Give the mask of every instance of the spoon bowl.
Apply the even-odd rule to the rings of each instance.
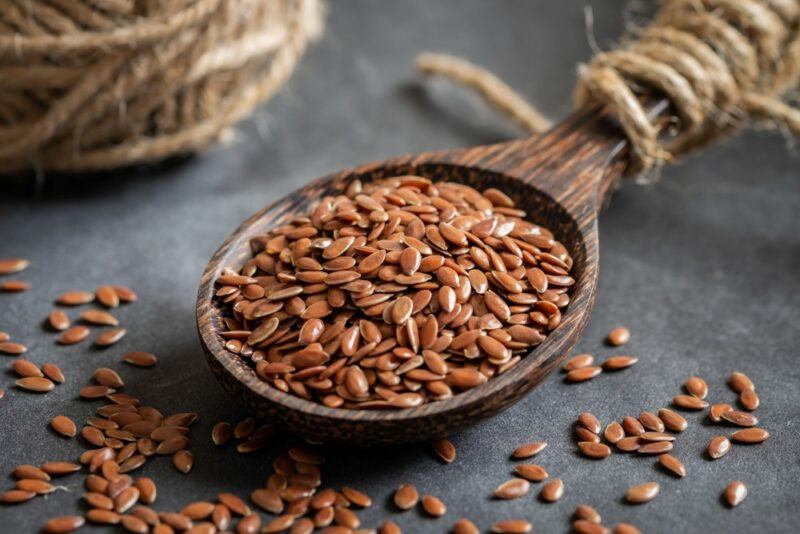
[[[597,212],[613,182],[622,174],[627,143],[617,127],[598,109],[588,109],[575,114],[545,135],[496,145],[403,157],[366,165],[325,176],[254,214],[229,236],[212,257],[203,273],[197,301],[197,322],[201,341],[209,366],[227,391],[255,416],[273,422],[313,441],[359,445],[381,445],[419,441],[444,436],[494,415],[524,397],[563,361],[585,327],[595,296],[598,257]],[[245,359],[223,347],[223,308],[214,296],[215,281],[226,267],[237,270],[251,257],[250,239],[288,221],[297,213],[306,213],[317,200],[342,191],[355,179],[367,182],[410,173],[438,181],[460,182],[480,190],[495,187],[509,195],[528,214],[526,218],[551,230],[569,251],[573,259],[572,276],[576,279],[561,324],[515,366],[484,384],[441,401],[393,411],[331,408],[282,392],[260,379]]]

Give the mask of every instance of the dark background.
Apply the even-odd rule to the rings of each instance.
[[[467,516],[484,529],[501,518],[522,517],[533,521],[537,532],[564,532],[577,503],[595,505],[608,525],[627,520],[647,532],[792,532],[800,529],[797,333],[800,256],[800,161],[780,135],[749,132],[664,170],[662,181],[650,186],[625,185],[601,219],[601,279],[595,312],[578,348],[603,358],[619,351],[603,346],[604,333],[619,324],[629,325],[634,336],[625,351],[641,358],[634,368],[574,387],[555,375],[520,403],[494,419],[453,437],[459,456],[452,465],[441,465],[423,445],[331,453],[323,481],[331,486],[352,485],[371,494],[376,505],[360,514],[365,526],[376,527],[385,516],[397,521],[407,532],[445,532],[458,517]],[[158,510],[175,510],[192,500],[211,499],[222,490],[245,496],[263,484],[286,440],[278,437],[274,447],[247,457],[210,444],[210,430],[218,420],[238,421],[246,415],[217,385],[202,357],[195,330],[194,301],[200,273],[213,251],[243,218],[315,177],[346,166],[403,153],[489,143],[519,135],[470,94],[445,83],[424,83],[413,73],[414,56],[425,50],[454,52],[492,69],[555,118],[568,112],[576,64],[589,57],[582,2],[376,1],[334,2],[323,41],[312,49],[287,87],[251,120],[239,126],[233,143],[180,163],[88,177],[47,177],[36,186],[31,180],[4,181],[0,194],[0,256],[30,257],[33,265],[19,277],[34,283],[26,294],[0,294],[0,328],[28,346],[31,361],[59,363],[69,381],[43,397],[15,389],[10,370],[0,376],[6,395],[0,402],[0,489],[13,486],[8,474],[17,464],[76,458],[83,446],[55,436],[48,428],[48,419],[61,412],[83,422],[98,404],[74,400],[96,366],[120,369],[129,391],[166,412],[197,411],[202,415],[191,434],[197,464],[189,476],[178,474],[167,457],[152,461],[139,473],[153,477],[159,486]],[[678,481],[654,467],[655,459],[616,454],[599,463],[577,456],[571,426],[579,411],[590,410],[604,422],[665,406],[687,377],[697,373],[709,382],[711,402],[735,401],[724,381],[736,369],[753,378],[763,403],[756,413],[773,437],[761,446],[737,446],[724,458],[711,463],[703,455],[711,436],[730,432],[693,413],[674,450],[690,474]],[[99,352],[87,343],[64,349],[41,326],[57,294],[68,289],[92,289],[103,283],[127,283],[139,293],[140,301],[116,311],[129,333],[117,346]],[[495,486],[510,476],[509,453],[517,444],[536,439],[550,444],[537,461],[566,482],[565,496],[556,504],[541,504],[536,485],[529,496],[505,503],[488,499]],[[22,505],[0,508],[0,532],[32,532],[53,515],[79,512],[82,475],[60,479],[67,489]],[[399,514],[386,506],[393,489],[405,481],[442,498],[450,509],[444,519],[430,520],[415,511]],[[608,49],[624,28],[624,1],[594,1],[597,38]],[[661,496],[642,507],[621,502],[628,485],[654,480],[662,484]],[[733,511],[720,504],[721,491],[734,478],[746,482],[751,495]],[[120,363],[120,356],[131,350],[152,351],[161,359],[150,371]]]

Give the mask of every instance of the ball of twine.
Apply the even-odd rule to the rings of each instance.
[[[310,41],[322,32],[322,0],[0,0],[0,173],[30,169],[66,171],[97,170],[162,159],[172,155],[199,151],[214,141],[227,128],[250,113],[256,105],[270,97],[288,79]]]
[[[664,0],[659,12],[648,26],[634,29],[617,49],[606,52],[599,51],[587,64],[579,66],[575,98],[576,107],[591,101],[603,103],[617,117],[631,144],[629,175],[649,177],[663,164],[673,161],[682,154],[728,135],[753,121],[769,121],[783,126],[785,130],[800,135],[800,110],[789,103],[800,82],[800,0]],[[537,133],[549,128],[550,122],[504,82],[489,72],[464,60],[444,54],[422,54],[417,65],[423,73],[441,75],[474,89],[489,103],[529,131]],[[676,125],[671,136],[661,136],[637,96],[643,88],[658,92],[670,100]]]

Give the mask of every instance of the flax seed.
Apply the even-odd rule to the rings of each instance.
[[[532,482],[540,482],[544,480],[548,477],[547,471],[541,466],[534,464],[521,464],[514,467],[514,474]]]
[[[602,521],[601,517],[597,510],[590,506],[589,505],[581,504],[574,510],[573,517],[577,520],[584,520],[596,524],[600,524]]]
[[[631,436],[620,439],[615,445],[617,449],[623,452],[632,452],[638,450],[642,444],[637,436]]]
[[[62,294],[57,298],[56,302],[61,305],[70,306],[76,306],[86,304],[92,302],[95,298],[94,293],[83,291],[71,291]]]
[[[588,367],[582,367],[568,372],[566,376],[566,381],[575,383],[587,381],[597,376],[603,371],[601,367],[586,366]]]
[[[761,443],[770,437],[769,432],[761,428],[752,427],[754,428],[747,428],[734,432],[731,436],[731,440],[742,443]]]
[[[705,399],[708,393],[708,387],[706,383],[701,377],[693,376],[687,380],[684,384],[686,391],[691,395],[700,399]]]
[[[594,434],[598,434],[601,430],[602,426],[598,419],[592,414],[588,412],[582,412],[578,417],[578,423],[585,428]]]
[[[671,431],[676,432],[681,432],[687,428],[688,424],[685,418],[684,418],[672,410],[665,408],[663,408],[658,411],[659,418],[663,422],[665,427]]]
[[[738,426],[747,427],[752,427],[758,424],[758,419],[754,416],[748,413],[735,410],[729,410],[721,414],[721,419]]]
[[[558,478],[555,478],[544,484],[539,495],[544,501],[552,503],[558,500],[562,497],[564,489],[564,485],[562,480]]]
[[[496,534],[525,534],[532,531],[533,525],[528,521],[520,519],[509,519],[507,520],[503,520],[493,523],[491,527],[491,531]]]
[[[614,421],[609,424],[604,431],[604,436],[607,441],[613,444],[615,444],[619,441],[625,437],[625,432],[622,426],[618,422]]]
[[[528,493],[530,486],[529,482],[522,478],[514,478],[501,484],[494,490],[493,494],[494,498],[506,500],[515,499],[523,496]]]
[[[733,390],[738,393],[741,393],[746,390],[754,390],[755,388],[753,383],[749,377],[743,373],[739,372],[734,372],[731,376],[729,382],[730,385]]]
[[[15,342],[8,341],[0,342],[0,353],[6,354],[14,356],[21,354],[27,351],[27,348],[23,344]]]
[[[465,518],[463,518],[458,520],[453,524],[452,529],[453,534],[479,534],[480,532],[476,525],[471,521]]]
[[[43,530],[46,534],[64,534],[72,532],[82,527],[85,522],[84,518],[80,516],[62,516],[60,517],[52,518],[45,523]]]
[[[673,474],[679,477],[684,477],[686,474],[686,470],[683,464],[674,456],[670,454],[660,454],[658,461],[661,466]]]
[[[683,409],[690,410],[701,410],[707,407],[708,403],[705,401],[696,397],[688,395],[679,395],[673,398],[673,404],[678,407]]]
[[[630,339],[630,331],[625,327],[618,327],[609,332],[607,339],[609,343],[613,346],[620,346],[626,344]]]
[[[108,326],[117,326],[120,322],[111,314],[102,310],[90,309],[92,310],[87,310],[81,313],[80,318],[84,321],[93,325]]]
[[[736,480],[728,484],[724,493],[725,499],[730,507],[738,506],[747,496],[748,492],[747,487],[740,481]]]
[[[603,459],[607,457],[611,454],[610,448],[606,445],[598,442],[588,441],[583,441],[578,443],[578,446],[582,454],[590,458],[599,459]]]
[[[441,460],[448,464],[453,462],[456,456],[456,450],[454,445],[447,439],[441,438],[433,442],[433,450]]]
[[[48,316],[48,323],[52,329],[58,331],[62,331],[67,329],[70,325],[70,321],[66,313],[60,310],[53,310]]]
[[[39,393],[45,393],[54,389],[55,385],[51,380],[41,377],[27,377],[16,380],[15,384],[19,387],[26,390]]]
[[[513,451],[512,456],[515,459],[525,459],[530,458],[536,455],[548,446],[546,442],[534,442],[528,444],[522,445],[518,447]]]
[[[70,345],[79,343],[87,338],[90,333],[89,328],[79,325],[69,328],[61,333],[58,338],[58,343],[66,345]]]
[[[77,434],[77,426],[71,419],[62,415],[54,417],[51,421],[51,427],[58,433],[67,437],[75,437]]]
[[[638,362],[638,358],[631,356],[619,355],[607,358],[602,364],[602,369],[606,371],[618,371],[630,367]]]
[[[707,449],[709,457],[713,459],[719,459],[730,451],[731,444],[727,437],[723,436],[715,436],[709,443]]]
[[[97,336],[95,340],[95,345],[102,347],[106,347],[114,344],[124,337],[127,332],[127,330],[123,328],[115,328],[106,331]]]
[[[434,517],[439,517],[445,515],[447,509],[444,503],[438,498],[432,495],[426,494],[421,499],[422,506],[426,513]]]
[[[723,403],[719,404],[715,404],[710,407],[709,413],[709,417],[712,421],[717,422],[721,422],[723,413],[733,410],[733,406]]]
[[[660,488],[659,484],[655,482],[650,482],[630,487],[626,493],[626,499],[629,503],[636,504],[640,504],[648,502],[654,499],[658,495]]]
[[[739,395],[739,401],[742,407],[748,411],[752,411],[756,409],[760,404],[760,400],[756,392],[752,389],[744,389]]]
[[[393,500],[395,505],[402,510],[408,510],[416,506],[419,499],[419,495],[415,487],[409,484],[402,484],[395,492]]]

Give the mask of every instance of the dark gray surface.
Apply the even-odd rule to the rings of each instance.
[[[389,516],[409,532],[442,532],[463,515],[485,528],[500,518],[521,517],[532,520],[538,532],[565,532],[576,504],[594,504],[609,525],[628,520],[647,532],[791,532],[799,530],[797,332],[800,256],[798,158],[789,154],[781,137],[750,132],[665,171],[662,181],[650,187],[629,185],[617,193],[601,221],[601,279],[597,306],[579,348],[603,357],[619,352],[602,345],[604,334],[619,323],[629,325],[634,337],[626,349],[642,360],[630,370],[573,387],[554,376],[522,402],[491,421],[454,437],[459,459],[449,467],[439,464],[424,446],[331,453],[324,483],[367,490],[377,504],[360,515],[368,527]],[[83,421],[97,405],[74,400],[94,368],[104,364],[121,370],[129,391],[167,412],[193,410],[203,414],[191,434],[197,465],[188,477],[177,473],[165,457],[151,462],[141,471],[159,483],[158,510],[175,510],[194,499],[210,499],[223,489],[244,496],[264,483],[283,440],[267,451],[247,457],[210,445],[209,430],[219,420],[239,421],[246,413],[228,399],[207,368],[198,345],[193,310],[198,277],[211,253],[244,217],[314,177],[345,166],[402,153],[487,143],[517,134],[472,97],[446,84],[420,84],[411,70],[415,54],[427,49],[459,53],[493,69],[555,117],[568,110],[575,63],[588,57],[581,3],[555,0],[534,2],[363,2],[336,2],[325,39],[310,53],[287,88],[238,133],[233,144],[184,163],[71,181],[48,178],[35,194],[27,182],[0,194],[0,256],[28,256],[33,265],[20,276],[35,285],[27,294],[0,295],[0,328],[29,346],[29,358],[38,363],[54,361],[65,370],[69,382],[43,397],[14,389],[10,370],[0,380],[7,394],[0,402],[0,473],[9,473],[16,464],[75,458],[84,447],[51,434],[46,421],[59,412]],[[700,415],[689,415],[690,425],[674,449],[690,473],[681,481],[654,468],[655,459],[617,455],[598,463],[576,456],[571,426],[579,411],[592,410],[603,422],[666,405],[687,377],[698,373],[710,383],[710,401],[734,402],[725,380],[734,369],[748,373],[757,384],[763,407],[756,412],[773,437],[762,446],[737,446],[727,457],[712,463],[703,456],[708,439],[729,429],[711,427]],[[130,333],[119,345],[103,351],[58,347],[40,325],[56,295],[65,289],[93,288],[108,281],[127,284],[139,291],[140,301],[117,311]],[[507,454],[518,444],[534,439],[550,443],[537,461],[566,482],[565,496],[558,504],[544,505],[532,494],[513,502],[493,502],[487,497],[513,468]],[[34,532],[49,516],[80,511],[81,477],[62,478],[66,490],[21,506],[0,508],[0,533]],[[440,520],[425,519],[416,511],[398,514],[385,505],[394,487],[408,481],[446,501],[449,513]],[[621,30],[623,1],[595,2],[598,40],[608,47]],[[662,494],[652,503],[636,507],[621,503],[627,485],[653,480],[662,483]],[[735,478],[747,483],[751,496],[735,511],[721,505],[720,493]],[[161,363],[153,370],[134,369],[118,361],[130,349],[157,352]]]

